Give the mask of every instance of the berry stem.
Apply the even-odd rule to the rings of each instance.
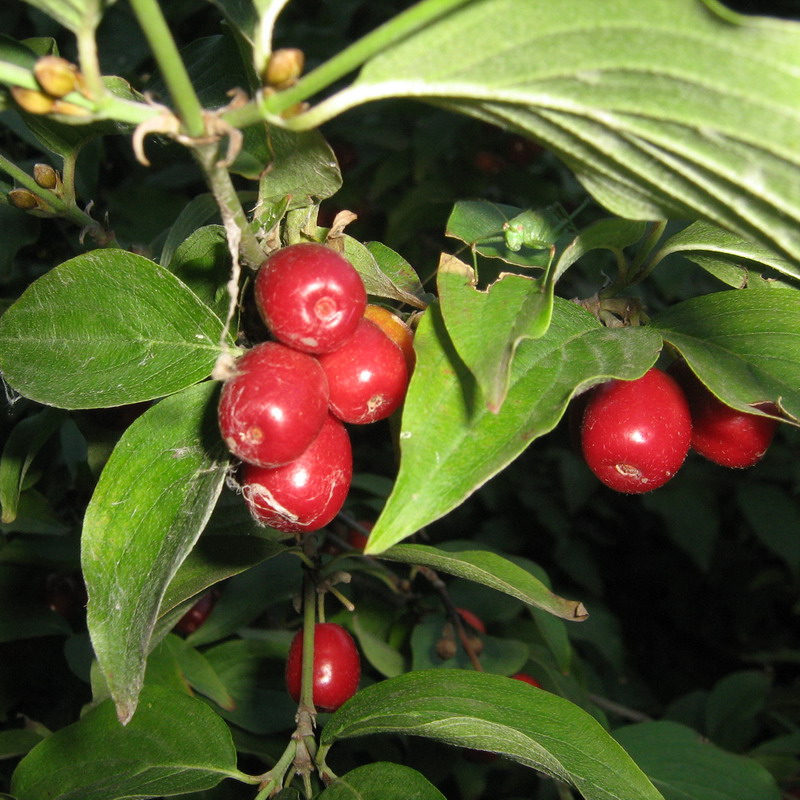
[[[239,240],[237,249],[244,263],[252,269],[257,269],[264,258],[264,253],[253,232],[231,178],[227,169],[219,164],[217,146],[209,145],[201,147],[191,148],[196,160],[204,174],[206,182],[218,205],[229,241],[234,228],[238,234]]]
[[[282,785],[285,774],[292,763],[296,753],[297,745],[296,740],[292,738],[280,758],[270,770],[262,775],[259,785],[259,791],[254,800],[264,800],[274,794],[275,790]]]
[[[310,709],[312,714],[315,713],[313,698],[314,670],[314,644],[317,608],[316,600],[317,596],[315,584],[312,576],[308,571],[304,571],[303,590],[303,656],[301,678],[301,688],[300,707]]]

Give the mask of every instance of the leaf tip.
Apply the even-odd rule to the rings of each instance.
[[[588,611],[582,602],[578,602],[574,609],[574,619],[577,621],[583,621],[589,617]]]
[[[122,700],[118,700],[116,703],[116,709],[118,720],[124,727],[129,723],[133,716],[137,706],[137,699],[133,698]]]

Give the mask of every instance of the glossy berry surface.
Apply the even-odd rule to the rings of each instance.
[[[692,449],[702,456],[716,464],[730,468],[751,468],[762,459],[772,442],[778,423],[775,419],[734,409],[721,401],[698,379],[684,362],[669,369],[685,391],[689,403],[693,426],[691,444]]]
[[[264,468],[249,464],[243,464],[241,476],[241,490],[250,512],[257,521],[281,531],[299,533],[317,530],[328,524],[340,510],[347,496],[352,476],[352,452],[348,434],[341,422],[328,415],[317,437],[301,456],[289,464],[274,468]]]
[[[261,267],[255,279],[254,290],[255,301],[263,320],[276,339],[298,350],[309,353],[324,353],[333,351],[352,335],[363,315],[366,304],[366,293],[360,277],[352,265],[342,256],[322,244],[302,243],[282,248],[271,255]]]
[[[402,404],[408,384],[408,372],[402,351],[372,322],[362,318],[356,331],[350,339],[336,351],[318,357],[328,379],[330,410],[340,419],[347,423],[362,424],[371,423],[389,416]]]
[[[678,471],[687,454],[691,438],[691,419],[687,400],[681,388],[673,378],[654,367],[638,380],[630,381],[612,380],[592,390],[585,407],[581,429],[581,447],[587,465],[604,484],[619,492],[635,494],[648,492],[662,486]]]
[[[313,691],[313,703],[318,710],[330,712],[336,710],[357,691],[361,673],[360,658],[356,645],[349,633],[339,625],[332,623],[319,623],[315,625],[314,640]],[[286,683],[288,692],[295,702],[299,702],[301,693],[302,660],[303,652],[303,631],[299,630],[291,643],[286,665]]]
[[[263,467],[273,467],[289,463],[301,455],[317,436],[327,416],[328,392],[327,379],[315,358],[275,342],[265,342],[250,349],[237,361],[235,375],[226,381],[221,392],[218,410],[219,429],[229,450],[241,460]]]
[[[387,337],[391,339],[401,350],[405,358],[409,377],[412,373],[415,365],[416,355],[413,346],[414,335],[410,327],[399,317],[384,307],[373,304],[368,304],[364,313],[364,317],[379,327]]]

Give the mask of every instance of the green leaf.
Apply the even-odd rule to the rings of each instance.
[[[192,234],[204,225],[215,220],[219,220],[219,208],[212,194],[205,193],[193,197],[183,208],[175,221],[170,227],[163,244],[159,260],[160,266],[169,267],[178,248]]]
[[[238,726],[254,733],[264,735],[285,731],[289,732],[293,727],[297,704],[290,699],[285,687],[284,666],[292,636],[290,631],[268,631],[262,639],[238,639],[213,647],[205,652],[205,657],[234,701],[233,707],[220,709],[220,714]]]
[[[489,587],[562,618],[573,621],[586,619],[588,614],[582,603],[563,599],[554,594],[538,579],[528,571],[498,554],[487,550],[461,549],[444,551],[427,545],[411,544],[400,544],[382,552],[379,558],[411,564],[427,566],[442,572],[464,578]]]
[[[800,31],[794,23],[717,13],[718,5],[696,0],[622,0],[611,5],[570,0],[480,0],[467,4],[375,56],[364,67],[355,82],[310,111],[304,122],[316,125],[358,104],[388,97],[415,97],[530,135],[559,154],[593,196],[614,214],[630,219],[703,218],[775,249],[791,258],[800,258],[800,146],[796,134],[796,99],[800,94]]]
[[[418,308],[425,308],[433,298],[424,289],[415,270],[405,259],[393,250],[380,242],[373,241],[366,243],[366,247],[372,255],[379,270],[385,278],[389,279],[395,293],[394,295],[383,294],[384,297],[390,297]]]
[[[441,309],[449,335],[458,354],[474,376],[488,408],[493,414],[499,411],[507,395],[512,360],[521,340],[541,338],[549,326],[553,308],[553,284],[512,273],[504,273],[484,291],[477,289],[477,277],[471,267],[453,256],[443,254],[440,260],[437,277]]]
[[[408,673],[365,688],[356,694],[331,717],[322,732],[320,742],[325,751],[339,739],[378,733],[393,733],[424,736],[458,746],[501,753],[523,764],[574,785],[586,800],[618,800],[623,797],[644,800],[660,800],[661,796],[627,754],[591,716],[563,698],[512,679],[487,673],[439,669]]]
[[[61,25],[76,34],[83,29],[96,27],[106,7],[111,5],[117,0],[23,0],[38,9],[55,20]]]
[[[368,662],[385,677],[394,677],[406,671],[407,667],[405,658],[400,652],[370,630],[362,621],[358,612],[353,612],[352,617],[352,627],[360,648]]]
[[[513,206],[482,201],[457,201],[446,224],[446,235],[464,242],[474,252],[488,258],[496,258],[508,263],[523,267],[545,267],[550,257],[540,249],[536,250],[525,248],[515,251],[509,249],[503,234],[503,225],[522,213],[523,209]]]
[[[42,734],[34,730],[24,729],[0,730],[0,760],[24,755],[43,740]]]
[[[19,500],[25,478],[33,460],[43,445],[58,429],[65,417],[63,412],[53,409],[45,409],[40,412],[19,422],[14,428],[5,443],[0,461],[0,508],[2,508],[1,523],[10,523],[16,519]]]
[[[233,496],[235,507],[225,500],[232,498],[224,491],[203,534],[183,562],[166,589],[159,612],[159,621],[153,637],[157,639],[169,631],[197,597],[208,588],[221,581],[244,572],[253,572],[252,568],[273,557],[285,552],[287,548],[272,538],[268,529],[248,530],[257,527],[243,505],[240,496]],[[219,532],[212,530],[215,518],[220,512],[227,513],[232,519],[232,528],[239,522],[239,531]],[[205,643],[207,637],[213,635],[206,629],[214,623],[213,617],[192,636],[192,644]],[[217,637],[213,636],[206,641],[214,641]],[[228,635],[227,627],[222,635]]]
[[[389,259],[389,273],[385,272],[377,259],[381,258],[382,263],[386,263],[387,257],[386,251],[376,247],[377,257],[369,247],[348,235],[343,235],[344,245],[343,254],[353,265],[359,273],[361,277],[368,295],[393,299],[409,304],[417,308],[425,308],[425,302],[415,293],[407,291],[403,288],[402,283],[396,282],[397,274],[397,262],[393,259]]]
[[[759,540],[776,555],[796,574],[800,573],[800,537],[796,534],[800,529],[800,512],[794,499],[783,487],[775,484],[759,482],[741,482],[736,488],[736,500],[739,512],[748,523]]]
[[[693,298],[672,306],[654,318],[650,325],[680,351],[692,369],[707,387],[726,404],[746,412],[754,413],[753,404],[773,402],[796,423],[800,418],[800,293],[792,289],[775,289],[768,292],[730,290]]]
[[[557,257],[555,267],[555,279],[559,278],[569,267],[590,251],[600,249],[609,250],[616,254],[620,254],[623,249],[639,241],[645,232],[646,223],[614,218],[599,220],[580,232]]]
[[[180,391],[209,375],[220,352],[222,321],[170,272],[143,257],[120,250],[95,250],[62,263],[35,281],[0,319],[0,368],[11,387],[32,400],[69,409],[106,407],[143,401]]]
[[[274,557],[286,553],[287,546],[276,541],[270,529],[251,530],[257,527],[240,497],[224,490],[205,531],[167,588],[159,614],[159,622],[154,636],[158,638],[171,629],[204,590],[222,580],[232,576],[210,616],[202,626],[188,637],[190,644],[197,646],[226,638],[258,616],[273,595],[282,593],[291,582],[291,589],[286,592],[291,597],[301,579],[298,558],[288,555],[273,562]],[[215,519],[223,514],[230,517],[231,529],[227,534],[215,535]],[[267,584],[271,591],[266,594],[259,589]]]
[[[225,318],[229,302],[229,297],[226,284],[230,276],[231,259],[224,227],[220,225],[209,225],[195,230],[176,248],[169,262],[169,269],[221,318]]]
[[[760,727],[757,717],[765,708],[771,686],[771,682],[765,674],[753,671],[742,671],[729,674],[717,682],[709,694],[706,706],[706,733],[715,744],[729,751],[741,752],[750,745],[752,740],[758,733]]]
[[[231,709],[235,706],[235,702],[222,681],[205,656],[179,636],[170,633],[163,641],[162,645],[167,647],[173,655],[185,679],[192,688],[215,702],[222,708]]]
[[[444,796],[419,772],[403,765],[387,762],[377,762],[359,767],[334,780],[319,796],[319,800],[445,800]]]
[[[780,257],[772,250],[762,245],[750,242],[723,229],[705,222],[695,222],[663,242],[653,260],[658,261],[673,253],[679,253],[734,288],[757,288],[761,286],[780,285],[777,281],[761,279],[765,267],[795,279],[800,279],[800,268],[797,263]]]
[[[553,429],[576,391],[610,378],[633,379],[642,375],[655,362],[663,341],[656,331],[646,327],[607,329],[573,303],[556,298],[551,326],[541,339],[523,341],[518,348],[512,366],[507,398],[498,414],[489,413],[472,377],[455,352],[447,334],[438,305],[432,304],[422,317],[415,336],[416,366],[408,391],[400,428],[401,466],[395,486],[368,542],[367,553],[377,554],[456,507],[475,490],[519,455],[531,441]]]
[[[239,780],[245,778],[236,766],[236,754],[227,725],[203,702],[166,688],[152,686],[145,689],[139,714],[125,728],[118,723],[112,702],[106,701],[86,713],[79,721],[61,729],[35,747],[20,763],[13,776],[11,790],[18,800],[111,800],[170,796],[211,788],[228,776]]]
[[[120,719],[126,723],[133,715],[142,684],[146,657],[162,599],[172,578],[192,548],[209,517],[224,482],[228,461],[216,427],[216,383],[206,382],[156,404],[126,430],[105,466],[86,512],[82,542],[82,564],[89,597],[88,620],[93,646],[118,708]]]
[[[286,196],[291,195],[289,208],[302,207],[331,196],[342,186],[341,174],[333,151],[318,130],[296,133],[272,126],[267,132],[271,169],[265,169],[268,163],[260,163],[257,173],[245,176],[255,179],[260,178],[259,195],[261,202],[273,202]]]
[[[665,800],[778,800],[780,793],[771,775],[755,761],[728,753],[716,747],[690,728],[670,721],[660,721],[630,725],[615,731],[614,736],[630,754],[662,793]]]

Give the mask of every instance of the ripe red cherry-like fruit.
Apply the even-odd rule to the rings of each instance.
[[[526,673],[521,672],[511,676],[514,679],[522,681],[534,687],[539,688],[543,688],[540,682],[531,676]]]
[[[289,463],[300,456],[317,436],[327,416],[328,393],[327,378],[315,358],[275,342],[265,342],[252,347],[236,362],[236,373],[224,383],[218,409],[219,428],[228,448],[237,458],[262,467],[273,467]]]
[[[315,625],[314,638],[313,693],[313,703],[318,710],[330,712],[337,709],[357,691],[361,673],[360,658],[356,645],[349,633],[339,625],[332,623],[319,623]],[[291,643],[286,665],[286,683],[289,694],[295,702],[299,701],[301,693],[301,685],[303,646],[303,631],[299,630],[296,634]]]
[[[328,414],[317,437],[302,455],[289,464],[273,468],[265,468],[247,463],[243,465],[241,477],[241,490],[250,512],[257,521],[281,531],[299,533],[317,530],[328,524],[340,510],[347,496],[352,476],[352,452],[348,434],[341,422]]]
[[[722,402],[698,379],[685,362],[677,362],[670,367],[670,372],[678,381],[686,394],[692,419],[692,431],[691,446],[694,451],[716,464],[730,468],[745,468],[752,467],[761,460],[772,442],[778,423],[774,418],[744,412],[733,408]]]
[[[409,376],[411,376],[415,366],[416,356],[413,346],[414,335],[412,330],[401,318],[384,307],[373,304],[368,304],[364,313],[364,317],[376,325],[400,348],[404,355]]]
[[[405,358],[400,348],[393,342],[374,324],[366,319],[362,319],[353,335],[337,351],[319,356],[319,361],[328,379],[330,409],[339,418],[347,423],[366,424],[388,417],[402,404],[408,384],[408,374]]]
[[[654,367],[638,380],[629,381],[613,380],[594,388],[586,403],[581,428],[582,451],[588,466],[603,483],[616,491],[634,494],[649,492],[663,485],[678,471],[688,452],[691,436],[691,419],[687,400],[681,388],[673,378]]]
[[[366,294],[363,283],[356,270],[345,258],[324,245],[313,243],[301,243],[288,246],[273,253],[262,265],[256,277],[254,291],[256,304],[264,321],[276,339],[298,350],[309,353],[324,353],[333,351],[352,335],[363,315],[366,304]]]

